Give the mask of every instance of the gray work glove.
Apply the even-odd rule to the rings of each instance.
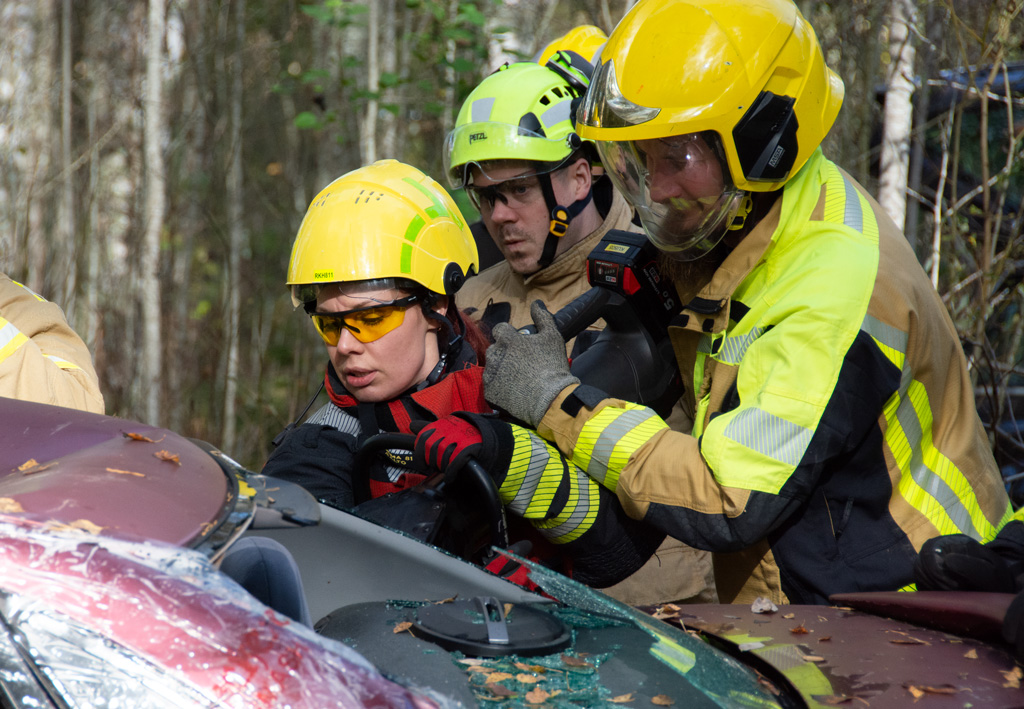
[[[555,398],[565,388],[580,381],[570,373],[564,341],[551,314],[540,299],[531,303],[531,315],[537,329],[536,334],[522,333],[507,323],[498,324],[493,330],[494,344],[486,351],[486,365],[483,375],[485,399],[532,427],[536,427]]]

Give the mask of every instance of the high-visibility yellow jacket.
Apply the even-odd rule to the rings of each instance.
[[[63,406],[99,413],[104,413],[104,403],[89,351],[84,343],[68,324],[61,309],[5,275],[0,273],[0,396]]]
[[[988,542],[1013,514],[978,415],[962,349],[950,318],[902,234],[873,199],[818,151],[788,184],[768,215],[747,234],[673,324],[671,338],[683,375],[693,374],[694,435],[671,431],[650,409],[597,396],[593,390],[568,388],[552,403],[538,430],[592,477],[615,491],[630,516],[646,520],[687,543],[714,551],[717,591],[724,602],[746,602],[763,595],[777,602],[825,602],[830,593],[861,590],[896,590],[912,584],[912,563],[923,541],[940,534],[963,533]]]

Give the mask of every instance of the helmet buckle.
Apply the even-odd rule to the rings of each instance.
[[[558,206],[553,209],[551,213],[552,218],[550,222],[549,229],[550,234],[556,237],[561,238],[567,231],[570,219],[568,212],[564,207]]]

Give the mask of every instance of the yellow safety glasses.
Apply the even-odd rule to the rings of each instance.
[[[377,340],[398,327],[403,323],[406,310],[420,300],[420,296],[412,295],[387,303],[339,312],[315,312],[310,314],[314,325],[324,341],[331,346],[337,346],[341,336],[342,327],[348,329],[359,342],[368,343]]]

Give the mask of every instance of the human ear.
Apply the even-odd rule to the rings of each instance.
[[[449,303],[448,296],[444,295],[438,297],[432,308],[437,313],[442,316],[446,315]]]

